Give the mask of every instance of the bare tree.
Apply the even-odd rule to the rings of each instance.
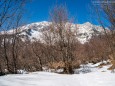
[[[65,64],[64,71],[66,73],[73,73],[72,65],[72,61],[74,57],[73,52],[75,51],[76,43],[76,31],[75,29],[71,29],[72,27],[72,23],[70,23],[68,16],[67,10],[64,6],[60,5],[61,6],[55,6],[53,10],[51,10],[50,14],[51,18],[51,22],[52,22],[47,32],[46,30],[44,33],[45,42],[49,45],[51,49],[50,50],[52,49],[59,53],[60,57],[62,57],[61,59],[64,63]],[[50,54],[50,56],[54,59],[56,58],[52,55],[54,54]]]
[[[35,65],[37,65],[36,69],[37,67],[37,71],[38,70],[42,71],[43,69],[42,70],[43,64],[42,63],[43,55],[44,49],[43,51],[43,46],[39,41],[35,41],[32,45],[32,50],[35,55],[35,59],[33,59],[37,61],[35,61]]]
[[[99,23],[100,23],[103,28],[105,32],[106,40],[107,44],[109,47],[108,52],[109,50],[111,57],[112,55],[112,61],[114,59],[115,61],[115,51],[114,53],[115,49],[115,2],[112,0],[103,0],[105,1],[100,1],[100,3],[97,3],[99,4],[95,6],[94,4],[94,6],[97,14]],[[108,32],[108,29],[107,31],[106,26],[109,28],[110,32]]]
[[[15,56],[16,49],[15,44],[16,46],[17,32],[17,27],[19,27],[19,23],[22,15],[22,8],[25,3],[26,0],[1,0],[0,3],[0,10],[1,8],[0,15],[0,30],[4,33],[2,34],[3,38],[3,44],[4,52],[3,50],[4,56],[5,60],[6,58],[6,63],[7,69],[9,73],[16,73],[17,68],[16,65],[16,54]],[[9,61],[8,50],[9,46],[8,48],[8,43],[7,43],[9,40],[10,42],[9,43],[13,45],[11,45],[12,47],[11,52],[12,50],[12,55],[13,61],[12,59],[13,63],[13,69],[9,66],[11,66],[11,63]],[[7,35],[7,30],[8,30],[11,29],[16,29],[12,31],[14,32],[12,36],[12,38],[8,33]],[[10,39],[11,40],[13,41],[11,43]]]
[[[98,17],[98,20],[102,27],[104,29],[108,44],[111,49],[111,52],[115,51],[113,50],[113,46],[111,46],[115,44],[113,44],[114,42],[113,43],[114,35],[115,27],[115,23],[114,18],[115,20],[114,16],[115,10],[114,11],[115,5],[114,1],[113,3],[112,0],[104,0],[102,3],[100,0],[100,5],[98,2],[98,6],[94,6]],[[108,30],[106,28],[107,25],[110,31],[110,33],[108,33]],[[104,22],[105,21],[107,22]]]

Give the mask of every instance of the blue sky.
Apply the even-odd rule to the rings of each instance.
[[[74,18],[74,23],[81,23],[90,22],[94,24],[98,24],[96,20],[94,18],[95,14],[94,16],[94,13],[92,17],[91,4],[91,0],[33,0],[27,4],[26,7],[25,18],[27,22],[28,23],[37,22],[44,21],[48,21],[49,19],[49,10],[55,6],[56,4],[61,5],[59,4],[63,5],[61,4],[65,5],[65,3],[68,10],[70,17],[74,17],[75,19]]]

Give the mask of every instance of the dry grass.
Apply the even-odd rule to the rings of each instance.
[[[112,67],[111,65],[110,69],[109,67],[108,70],[114,70],[115,68],[115,60],[111,60]]]
[[[104,66],[112,64],[109,62],[105,63],[102,63],[96,67],[102,68]]]
[[[65,66],[64,62],[60,61],[58,62],[56,62],[48,63],[48,67],[52,69],[55,69],[64,68]]]
[[[73,61],[72,64],[73,68],[80,68],[81,61],[77,60],[79,61]]]
[[[56,62],[48,63],[48,67],[52,69],[57,69],[64,68],[65,67],[65,63],[62,61],[58,61],[60,62]],[[71,64],[73,68],[80,68],[80,66],[81,62],[79,61],[72,61]]]

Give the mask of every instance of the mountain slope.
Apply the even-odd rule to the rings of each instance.
[[[27,39],[31,41],[34,41],[35,39],[38,40],[43,40],[41,39],[42,31],[46,31],[48,26],[52,23],[50,22],[44,21],[42,22],[38,22],[25,25],[21,27],[20,28],[18,31],[18,33],[22,36],[24,37],[22,38],[23,40]],[[105,33],[104,32],[104,31],[101,26],[97,26],[92,24],[88,22],[81,24],[72,24],[72,27],[70,28],[75,29],[77,25],[78,30],[77,28],[77,37],[78,41],[79,41],[83,44],[87,42],[91,39],[93,35],[97,35]],[[13,34],[13,30],[10,30],[6,32],[9,34]]]

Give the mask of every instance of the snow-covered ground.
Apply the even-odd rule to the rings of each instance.
[[[107,69],[110,65],[109,66],[105,66],[102,68],[94,68],[94,64],[92,67],[92,64],[87,64],[91,67],[95,69],[96,70],[88,73],[82,74],[84,73],[78,74],[74,74],[70,75],[64,74],[60,74],[45,72],[35,72],[27,74],[23,74],[11,75],[1,76],[0,79],[0,86],[115,86],[115,73],[110,73],[112,72],[107,70]],[[97,66],[96,64],[95,67]]]

